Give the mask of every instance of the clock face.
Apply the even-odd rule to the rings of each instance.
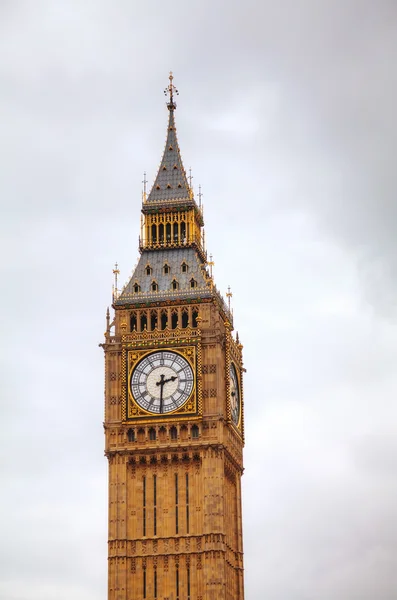
[[[233,362],[230,367],[230,398],[231,416],[233,423],[237,426],[239,422],[240,416],[240,398],[238,380],[236,370]]]
[[[131,393],[137,404],[146,411],[155,414],[169,413],[181,407],[188,399],[193,391],[194,381],[193,371],[188,361],[178,353],[170,351],[157,351],[147,355],[137,364],[132,373],[130,384]]]

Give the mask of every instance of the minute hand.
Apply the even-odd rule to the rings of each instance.
[[[170,381],[174,381],[176,378],[176,376],[173,376],[168,379],[164,379],[164,374],[161,374],[160,379],[160,381],[156,382],[156,386],[160,386],[160,401],[159,412],[163,414],[163,394],[164,384]]]

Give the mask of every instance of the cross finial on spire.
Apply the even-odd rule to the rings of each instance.
[[[169,76],[169,80],[170,82],[166,89],[165,87],[164,93],[165,95],[169,95],[169,101],[167,104],[167,106],[170,111],[176,109],[176,104],[174,101],[174,94],[179,95],[179,92],[173,84],[173,75],[172,71],[170,71]]]

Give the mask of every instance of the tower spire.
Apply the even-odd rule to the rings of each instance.
[[[173,83],[173,75],[170,71],[169,80],[169,85],[165,88],[164,92],[168,99],[167,106],[169,111],[169,115],[166,142],[158,173],[149,194],[146,199],[146,205],[152,207],[154,204],[169,207],[170,205],[194,202],[190,185],[183,165],[176,132],[174,112],[176,108],[175,96],[180,94]]]

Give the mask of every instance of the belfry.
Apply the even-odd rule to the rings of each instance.
[[[118,267],[115,268],[116,284],[113,295],[113,317],[107,310],[107,325],[103,347],[105,355],[105,453],[109,462],[108,600],[244,600],[241,491],[244,434],[242,345],[233,333],[233,319],[230,308],[216,288],[205,247],[201,198],[198,204],[183,165],[175,127],[176,91],[171,73],[167,92],[168,123],[165,147],[158,173],[149,194],[143,194],[139,261],[130,280],[120,293],[117,288]]]

